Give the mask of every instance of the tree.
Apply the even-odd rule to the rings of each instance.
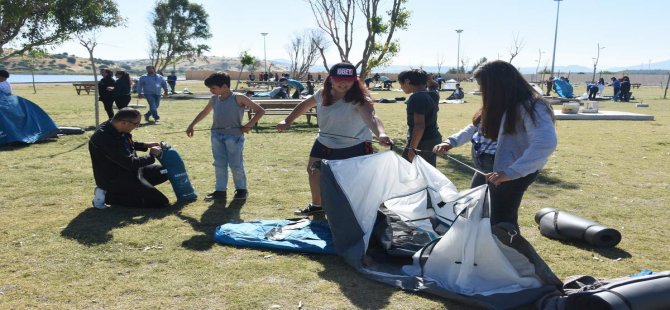
[[[360,69],[360,77],[365,78],[373,68],[388,64],[400,49],[397,40],[392,40],[396,30],[405,30],[409,24],[410,13],[404,6],[407,0],[393,0],[390,10],[380,12],[380,0],[310,0],[309,2],[319,28],[327,34],[337,48],[340,56],[340,60],[350,62]],[[365,19],[365,27],[367,33],[360,60],[352,62],[350,55],[354,41],[355,18],[357,13],[362,14]],[[323,54],[324,66],[328,69],[327,63]],[[381,16],[388,16],[387,21]]]
[[[287,51],[291,62],[289,70],[292,77],[299,80],[308,73],[310,69],[320,57],[319,50],[319,46],[322,46],[325,40],[322,33],[316,30],[307,30],[300,34],[295,34],[293,38],[287,47]]]
[[[29,58],[28,59],[28,61],[30,66],[32,78],[32,83],[34,92],[32,93],[36,94],[37,93],[35,80],[35,65],[37,61],[43,59],[48,56],[48,54],[46,50],[38,48],[32,48],[24,53],[23,57]]]
[[[509,50],[510,56],[509,63],[511,64],[514,58],[519,54],[523,47],[524,47],[525,43],[523,39],[519,39],[518,34],[517,34],[513,36],[513,42]]]
[[[84,0],[44,0],[38,1],[4,0],[0,2],[0,60],[4,60],[10,57],[23,54],[33,49],[63,42],[69,39],[76,33],[98,27],[107,27],[114,26],[122,21],[116,3],[112,0],[100,0],[96,1]],[[3,48],[8,45],[13,47],[10,51]]]
[[[98,85],[98,76],[96,70],[95,60],[93,55],[95,47],[97,46],[97,37],[98,29],[93,29],[89,31],[76,34],[77,39],[82,46],[86,48],[89,53],[89,60],[90,60],[95,84]],[[93,97],[95,114],[95,118],[96,128],[99,124],[99,107],[98,100],[99,96],[97,86],[94,89],[94,95]]]
[[[245,66],[250,66],[256,63],[256,58],[248,53],[249,52],[245,51],[240,54],[240,61],[241,63],[240,70],[236,84],[235,89],[236,91],[238,88],[239,82],[241,78],[241,75],[243,71]]]
[[[473,65],[471,73],[472,72],[474,72],[478,67],[482,65],[488,61],[486,57],[483,57]]]
[[[153,66],[159,71],[163,71],[168,64],[174,64],[180,61],[185,60],[193,61],[202,56],[203,52],[209,51],[209,46],[201,42],[211,37],[207,20],[208,16],[202,5],[190,3],[188,0],[168,0],[158,2],[154,10],[152,23],[154,30],[154,34],[149,40],[149,57]]]
[[[443,65],[445,60],[444,59],[444,55],[442,55],[438,54],[437,59],[438,74],[439,76],[441,72],[441,68]]]

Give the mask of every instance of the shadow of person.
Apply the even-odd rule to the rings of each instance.
[[[340,291],[356,308],[363,309],[380,309],[388,307],[391,302],[391,296],[398,291],[398,288],[380,283],[367,278],[355,271],[355,269],[344,262],[340,257],[331,255],[313,255],[314,260],[319,261],[325,268],[318,273],[320,277],[331,282],[339,285]],[[445,305],[449,309],[473,309],[471,308],[460,308],[461,304],[449,301],[439,297],[425,293],[415,293],[423,297]]]
[[[133,208],[121,206],[113,206],[104,210],[100,210],[93,208],[87,208],[73,219],[70,222],[61,232],[62,237],[75,240],[81,244],[91,246],[107,243],[113,239],[112,230],[126,226],[146,223],[151,219],[160,219],[179,210],[184,204],[176,203],[171,207],[156,209],[149,209]]]
[[[177,216],[191,225],[195,231],[202,233],[194,236],[189,239],[182,242],[182,247],[196,251],[205,251],[210,249],[214,244],[214,232],[217,227],[225,223],[238,223],[242,222],[240,215],[241,209],[246,202],[246,199],[241,199],[237,200],[232,200],[226,208],[225,201],[214,201],[202,215],[200,220],[178,213]]]

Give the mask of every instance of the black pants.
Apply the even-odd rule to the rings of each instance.
[[[597,91],[598,93],[598,88],[591,88],[590,90],[589,88],[588,99],[590,100],[594,100],[596,99]]]
[[[175,81],[169,81],[167,82],[171,90],[171,93],[174,93],[175,89],[176,83]]]
[[[111,119],[114,115],[113,105],[114,103],[114,98],[102,98],[103,105],[105,110],[107,114],[109,119]]]
[[[292,97],[292,99],[300,99],[301,91],[297,89],[296,89],[293,94]]]
[[[147,208],[159,208],[169,206],[169,199],[158,190],[152,186],[148,186],[136,178],[131,178],[125,182],[112,185],[111,188],[106,188],[107,192],[105,201],[107,204],[120,205],[128,207]],[[154,186],[163,183],[168,179],[166,174],[161,174],[162,166],[157,164],[142,167],[142,173],[147,182]]]
[[[114,100],[116,105],[119,110],[128,106],[131,100],[131,96],[129,95],[124,95],[116,97],[115,98]]]
[[[420,141],[417,147],[420,151],[414,153],[416,155],[421,157],[430,164],[435,167],[436,165],[436,161],[437,155],[432,152],[433,148],[438,144],[442,142],[442,136],[436,137]],[[408,155],[409,149],[405,149],[402,154],[402,158],[408,159]],[[407,137],[407,141],[411,141],[411,137]]]
[[[539,172],[537,171],[524,177],[504,182],[497,186],[492,184],[487,182],[485,178],[481,174],[475,173],[471,183],[471,188],[479,186],[483,184],[488,183],[489,187],[491,212],[490,217],[491,226],[503,222],[507,222],[519,227],[518,222],[518,211],[523,196],[528,187],[534,182]],[[481,171],[487,173],[493,171],[494,156],[485,154],[478,156],[473,156],[475,162],[475,166]]]

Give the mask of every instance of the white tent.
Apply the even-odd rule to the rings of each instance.
[[[457,81],[453,79],[450,79],[443,82],[441,90],[456,90],[456,84],[458,83]]]
[[[459,193],[451,181],[438,170],[419,157],[410,163],[393,152],[381,153],[342,160],[324,161],[321,170],[321,187],[323,203],[331,229],[336,250],[351,265],[364,274],[376,280],[410,290],[424,290],[438,295],[492,308],[511,308],[529,303],[549,292],[553,292],[561,283],[521,236],[509,237],[518,234],[513,226],[496,225],[493,232],[488,216],[487,187],[483,186]],[[405,264],[394,265],[389,257],[399,253],[410,253]],[[526,253],[522,254],[514,247],[522,244]],[[389,219],[396,219],[391,225],[385,226]],[[396,232],[397,227],[404,231]],[[500,240],[498,234],[505,237]]]

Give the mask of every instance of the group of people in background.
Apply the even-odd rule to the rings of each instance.
[[[101,78],[102,77],[98,83],[98,100],[102,102],[109,119],[112,119],[114,115],[113,105],[115,104],[119,110],[128,106],[131,99],[131,80],[129,74],[125,71],[121,71],[121,70],[114,72],[108,69],[100,69]]]
[[[612,101],[618,101],[629,102],[632,96],[630,79],[628,76],[624,76],[618,80],[616,77],[611,77],[611,83],[606,85],[604,78],[599,78],[598,82],[586,83],[586,89],[588,100],[596,100],[597,94],[604,95],[605,86],[612,86],[613,88]],[[550,77],[546,82],[547,89],[545,96],[550,96],[551,89],[556,90],[555,77]],[[569,80],[565,77],[560,77],[559,79],[569,82]]]
[[[128,72],[121,70],[114,72],[108,69],[100,69],[101,80],[98,83],[98,89],[99,101],[102,102],[109,119],[113,119],[114,113],[113,106],[116,105],[117,109],[122,109],[128,106],[131,100],[131,92],[137,92],[139,98],[146,98],[149,107],[149,111],[143,115],[146,122],[150,121],[151,116],[157,122],[160,118],[158,111],[160,104],[161,97],[173,93],[176,85],[177,78],[173,70],[166,80],[161,74],[156,72],[155,67],[151,66],[146,66],[146,73],[133,83]],[[171,90],[168,92],[168,84]]]
[[[628,76],[623,76],[620,80],[615,77],[612,77],[611,80],[612,81],[610,85],[613,87],[613,95],[612,99],[615,101],[629,102],[631,97],[631,91],[630,93],[631,85],[630,80]]]
[[[518,227],[518,211],[524,191],[535,179],[557,145],[553,109],[525,80],[515,67],[506,62],[498,60],[481,65],[474,73],[482,95],[482,105],[463,129],[444,140],[438,127],[439,93],[428,89],[429,74],[419,68],[399,73],[398,80],[403,91],[410,95],[406,102],[407,143],[402,152],[402,157],[411,162],[420,157],[435,167],[437,156],[471,141],[471,152],[474,165],[478,170],[473,176],[471,187],[489,183],[491,194],[491,223],[510,222]],[[310,215],[322,212],[319,178],[319,164],[322,159],[344,159],[373,153],[372,133],[382,146],[392,147],[393,143],[387,134],[383,123],[376,113],[368,89],[358,77],[355,66],[349,63],[338,63],[331,67],[322,88],[297,105],[287,117],[275,126],[278,131],[289,130],[294,120],[311,109],[316,107],[319,130],[309,154],[306,167],[312,200],[305,207],[294,212],[298,215]],[[186,129],[187,137],[193,137],[197,124],[213,111],[211,143],[216,181],[213,192],[205,196],[206,200],[226,200],[228,169],[232,171],[235,193],[232,199],[245,199],[249,196],[243,158],[244,136],[264,114],[263,108],[246,96],[230,91],[230,77],[225,73],[214,73],[204,81],[213,96]],[[114,188],[113,184],[123,180],[104,181],[100,178],[135,178],[138,171],[155,164],[153,160],[160,152],[154,143],[134,143],[129,133],[140,124],[140,113],[130,108],[124,108],[95,132],[89,145],[98,187],[93,203],[104,204],[116,201],[103,198],[106,192],[113,192],[112,197],[118,197],[120,190],[127,190],[129,195],[142,196],[136,189]],[[114,153],[129,175],[123,176],[108,167],[119,163],[101,154],[105,152]],[[159,90],[161,84],[148,70],[147,81],[139,90],[149,86]],[[139,204],[145,207],[161,207],[167,205],[162,197],[155,197],[154,204]],[[254,117],[246,122],[242,122],[246,108],[255,110]],[[100,147],[101,141],[112,138],[119,142],[110,147]],[[149,155],[139,158],[134,150],[149,150]],[[156,177],[151,183],[165,181]]]

